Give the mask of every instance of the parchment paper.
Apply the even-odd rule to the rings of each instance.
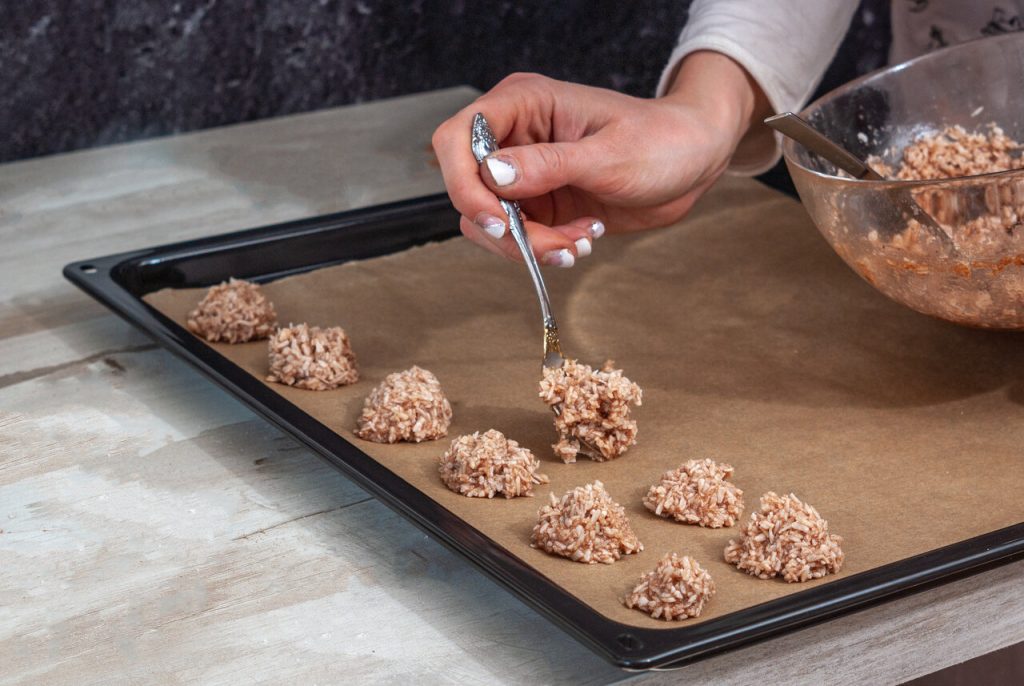
[[[673,523],[644,510],[640,497],[662,472],[689,458],[710,457],[733,464],[747,503],[744,522],[764,491],[793,492],[816,507],[843,538],[847,562],[839,576],[851,575],[1024,520],[1024,409],[1024,342],[1019,335],[964,329],[917,314],[879,296],[833,255],[798,203],[747,180],[724,180],[678,227],[626,237],[606,236],[573,270],[546,270],[566,352],[594,365],[609,357],[644,389],[644,406],[638,409],[639,443],[617,461],[564,465],[551,454],[554,437],[550,412],[537,398],[541,349],[541,317],[525,271],[459,239],[288,278],[265,286],[283,322],[343,326],[350,335],[363,377],[357,385],[325,393],[270,386],[602,614],[626,624],[667,629],[693,624],[838,578],[798,584],[752,578],[722,561],[722,549],[739,528],[713,530]],[[537,510],[548,496],[599,478],[626,509],[646,551],[608,566],[578,564],[528,547]],[[425,444],[378,445],[355,438],[351,432],[365,396],[385,375],[416,363],[438,374],[455,411],[449,439]],[[552,481],[532,498],[469,499],[446,490],[437,476],[436,460],[456,435],[495,427],[537,453]],[[619,599],[668,550],[692,555],[712,573],[719,590],[700,619],[668,623],[625,608]],[[146,300],[181,324],[202,293],[197,290],[156,292]],[[261,379],[266,373],[266,342],[215,348]]]

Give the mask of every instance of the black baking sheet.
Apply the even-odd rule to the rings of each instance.
[[[375,460],[153,308],[141,298],[163,288],[203,287],[232,276],[264,282],[328,266],[388,254],[451,236],[458,218],[444,196],[431,197],[74,263],[64,268],[67,278],[211,378],[272,422],[302,441],[401,514],[479,566],[499,582],[616,665],[637,669],[674,666],[758,640],[1019,557],[1024,551],[1024,525],[1014,525],[890,564],[861,572],[697,624],[651,630],[614,621],[570,593]],[[748,508],[757,494],[748,494]]]

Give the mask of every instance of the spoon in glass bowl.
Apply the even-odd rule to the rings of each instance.
[[[794,140],[812,152],[827,160],[857,180],[882,181],[887,180],[865,162],[815,129],[802,118],[793,112],[786,112],[765,118],[764,123],[773,129]],[[951,232],[944,229],[933,216],[917,203],[909,203],[907,209],[914,218],[934,235],[950,250],[959,252],[951,239]]]
[[[765,119],[763,123],[799,143],[812,152],[827,160],[854,178],[864,180],[884,180],[884,177],[879,174],[865,162],[819,132],[799,116],[792,112],[785,112]]]

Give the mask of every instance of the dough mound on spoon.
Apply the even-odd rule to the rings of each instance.
[[[608,360],[600,371],[568,358],[561,368],[544,368],[539,396],[549,406],[560,406],[561,410],[553,422],[560,439],[552,446],[555,452],[565,463],[573,463],[581,452],[600,462],[618,458],[635,443],[638,430],[637,423],[631,416],[631,405],[642,405],[642,389],[624,376],[621,370],[613,369],[613,360]],[[597,451],[588,450],[587,445]]]

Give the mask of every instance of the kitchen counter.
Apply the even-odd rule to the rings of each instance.
[[[0,166],[0,231],[5,247],[0,262],[0,530],[0,683],[337,683],[342,681],[432,683],[610,683],[628,679],[649,683],[897,683],[1024,640],[1024,561],[670,672],[631,675],[610,666],[299,445],[61,279],[60,268],[77,259],[438,192],[444,189],[428,145],[433,126],[474,97],[474,90],[460,88]]]

